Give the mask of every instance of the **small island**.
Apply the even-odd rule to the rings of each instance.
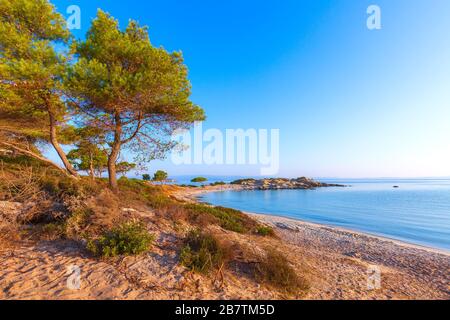
[[[252,190],[290,190],[288,189],[297,190],[306,190],[319,188],[324,187],[346,187],[345,185],[335,184],[330,184],[319,182],[309,178],[303,177],[293,179],[281,178],[255,179],[245,179],[237,180],[230,183],[233,185],[238,185],[243,187],[243,189]]]

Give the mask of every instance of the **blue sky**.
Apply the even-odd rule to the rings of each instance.
[[[223,129],[232,128],[280,129],[280,176],[347,177],[417,177],[450,176],[450,2],[446,0],[360,0],[218,1],[142,1],[58,0],[53,2],[63,14],[71,4],[79,5],[82,11],[82,30],[74,32],[77,37],[83,37],[98,7],[112,14],[125,27],[130,17],[149,27],[153,45],[163,46],[170,51],[181,50],[190,71],[194,101],[205,109],[208,117],[203,127]],[[258,166],[208,166],[204,165],[176,166],[169,161],[150,164],[150,171],[164,169],[173,174],[256,175],[260,171]],[[366,26],[366,8],[373,3],[379,5],[382,13],[382,30],[368,30]]]

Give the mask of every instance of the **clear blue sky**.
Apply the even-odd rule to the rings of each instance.
[[[190,72],[194,101],[206,110],[208,118],[204,128],[279,128],[281,136],[281,176],[344,177],[395,177],[450,176],[450,0],[353,0],[225,1],[152,1],[58,0],[53,2],[63,14],[69,5],[78,4],[82,11],[82,30],[75,35],[82,38],[99,6],[121,21],[123,28],[131,17],[150,27],[151,42],[171,50],[182,50]],[[150,171],[165,169],[174,175],[181,174],[255,175],[259,167],[235,166],[175,166],[167,161],[152,163]],[[382,30],[371,31],[366,28],[366,9],[371,4],[380,5],[382,12]]]

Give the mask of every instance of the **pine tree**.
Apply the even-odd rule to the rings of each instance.
[[[107,169],[107,147],[105,144],[104,135],[102,131],[97,128],[89,127],[82,127],[75,130],[76,142],[73,149],[67,154],[67,156],[72,165],[79,171],[86,171],[93,180],[97,176],[101,176],[103,172]]]
[[[57,165],[42,156],[37,148],[38,144],[49,143],[54,147],[69,174],[76,176],[77,172],[69,162],[60,144],[66,142],[64,135],[72,130],[67,124],[67,109],[63,99],[62,82],[66,71],[67,59],[67,54],[55,48],[62,48],[70,41],[70,35],[63,18],[47,0],[0,0],[0,145],[26,155],[39,159],[59,168]]]
[[[190,101],[191,88],[187,76],[187,69],[183,62],[181,52],[169,53],[162,48],[156,48],[151,44],[146,27],[140,26],[132,20],[124,31],[120,30],[118,22],[107,14],[99,10],[98,14],[86,36],[86,40],[73,47],[78,61],[72,68],[67,81],[67,87],[75,98],[72,105],[80,118],[101,129],[106,133],[106,139],[110,147],[108,158],[108,169],[110,186],[113,191],[118,192],[117,177],[117,163],[120,152],[124,149],[131,150],[136,156],[136,161],[142,162],[164,157],[174,146],[174,142],[169,140],[173,131],[180,128],[187,128],[192,122],[205,120],[204,111]]]

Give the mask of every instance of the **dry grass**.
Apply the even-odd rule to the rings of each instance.
[[[121,207],[149,209],[156,213],[155,222],[164,226],[164,222],[183,223],[185,228],[169,231],[180,234],[187,229],[197,228],[188,234],[180,251],[180,263],[195,272],[207,273],[214,269],[221,272],[233,263],[244,263],[248,269],[247,276],[289,294],[296,294],[306,291],[308,287],[307,281],[298,275],[286,257],[272,249],[266,250],[266,254],[250,258],[254,261],[249,263],[249,258],[239,239],[258,239],[253,235],[274,236],[273,228],[261,225],[252,218],[240,211],[228,208],[182,202],[170,197],[173,186],[154,186],[140,180],[123,178],[119,180],[120,194],[116,195],[106,188],[107,181],[100,179],[93,181],[89,178],[76,180],[63,176],[58,172],[32,163],[28,160],[21,158],[2,162],[0,156],[0,200],[23,202],[23,210],[15,215],[9,210],[7,215],[0,213],[0,241],[2,246],[20,237],[24,224],[32,224],[32,232],[37,235],[35,239],[55,240],[65,238],[78,241],[87,240],[91,251],[98,256],[107,257],[125,254],[137,254],[147,251],[153,239],[141,221],[130,221],[130,217],[121,211]],[[269,241],[279,241],[275,238]]]
[[[147,232],[145,224],[137,220],[133,220],[122,223],[107,232],[97,239],[88,241],[87,249],[96,256],[104,258],[108,258],[127,255],[138,255],[147,252],[150,248],[151,245],[154,240],[154,236]]]
[[[17,220],[17,216],[15,212],[15,208],[12,207],[12,205],[6,207],[6,204],[0,204],[0,250],[7,249],[13,246],[20,238],[21,227]]]
[[[39,183],[39,175],[33,167],[23,167],[16,171],[6,170],[4,162],[0,161],[0,200],[15,202],[32,202],[43,197],[44,193],[41,189]]]
[[[288,259],[281,253],[272,248],[268,248],[265,255],[259,262],[255,264],[254,270],[255,278],[260,282],[265,283],[289,294],[300,294],[304,293],[310,288],[307,280],[300,276],[290,263]]]
[[[98,196],[89,198],[86,202],[86,206],[89,211],[91,211],[91,215],[89,217],[89,224],[96,226],[101,229],[108,229],[112,228],[115,224],[119,222],[121,218],[120,213],[119,199],[108,189],[103,189]]]
[[[210,232],[203,232],[198,229],[197,228],[189,233],[185,239],[185,243],[180,253],[180,263],[192,271],[206,274],[213,269],[222,269],[228,262],[234,258],[234,251],[231,244]]]
[[[70,213],[63,222],[64,226],[64,233],[65,237],[76,240],[96,237],[97,236],[110,230],[116,225],[124,221],[124,218],[121,214],[118,197],[112,193],[109,189],[103,189],[98,195],[89,197],[86,201],[76,197],[72,197],[67,200],[66,204]]]

